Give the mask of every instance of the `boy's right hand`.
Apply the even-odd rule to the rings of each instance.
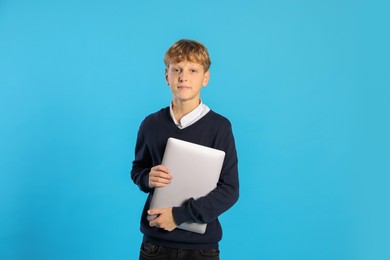
[[[153,167],[152,167],[150,172],[149,175],[149,185],[151,188],[162,187],[163,187],[171,183],[172,177],[169,173],[169,169],[162,165],[158,165]]]

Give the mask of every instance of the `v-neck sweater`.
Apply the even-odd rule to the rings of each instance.
[[[144,242],[152,242],[159,245],[174,248],[188,249],[207,248],[215,248],[222,237],[222,229],[218,217],[229,208],[238,200],[239,192],[238,169],[238,159],[231,124],[229,120],[211,110],[195,123],[183,129],[178,128],[171,117],[169,107],[167,107],[146,117],[139,128],[135,151],[135,158],[132,166],[131,177],[141,190],[149,194],[144,207],[141,219],[141,231],[144,235]],[[199,234],[183,230],[177,228],[170,232],[154,227],[150,227],[147,218],[147,212],[154,189],[150,188],[148,184],[149,172],[152,167],[161,164],[167,141],[169,137],[175,138],[221,150],[225,152],[225,157],[217,187],[207,195],[196,200],[192,198],[188,200],[181,207],[173,207],[173,214],[174,220],[177,225],[187,222],[207,223],[206,234]]]

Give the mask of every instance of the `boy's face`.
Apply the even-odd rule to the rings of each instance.
[[[170,64],[165,71],[166,81],[170,87],[173,97],[174,101],[182,102],[189,101],[199,102],[200,96],[200,92],[201,88],[207,85],[210,75],[209,71],[205,72],[202,65],[194,62],[182,61],[184,62]]]

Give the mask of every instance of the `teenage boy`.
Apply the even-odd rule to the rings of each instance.
[[[143,211],[141,219],[141,231],[144,235],[140,253],[140,259],[219,259],[219,250],[218,243],[222,237],[222,230],[218,217],[238,200],[239,192],[239,187],[236,149],[231,126],[229,120],[211,110],[200,100],[200,90],[208,84],[210,76],[209,68],[211,63],[207,49],[202,43],[191,40],[179,40],[170,47],[165,55],[165,79],[172,93],[172,101],[169,107],[163,109],[146,117],[140,126],[135,149],[135,158],[132,165],[131,178],[143,192],[149,193]],[[169,136],[175,138],[225,151],[226,154],[217,187],[207,195],[198,199],[190,199],[179,207],[148,210],[154,189],[168,185],[173,181],[168,169],[161,164],[165,147]],[[205,234],[199,234],[175,228],[185,222],[208,223]],[[147,214],[152,215],[158,214],[158,217],[151,221],[147,220]]]

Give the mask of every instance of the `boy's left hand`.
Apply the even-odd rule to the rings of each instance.
[[[172,208],[164,208],[160,209],[156,209],[150,210],[148,212],[149,215],[158,215],[158,217],[150,221],[149,224],[152,227],[156,227],[161,228],[169,232],[175,229],[177,226],[174,221],[172,212]]]

